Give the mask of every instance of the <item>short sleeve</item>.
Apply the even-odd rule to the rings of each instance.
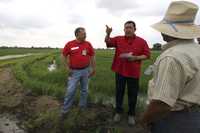
[[[159,100],[167,104],[172,107],[174,106],[178,98],[186,79],[185,78],[185,74],[183,69],[180,63],[172,57],[165,57],[159,62],[157,67],[158,69],[156,74],[155,72],[155,76],[153,81],[154,83],[154,89],[151,95],[152,95],[152,98],[150,99]]]
[[[89,47],[88,48],[88,53],[90,56],[94,56],[95,54],[94,48],[92,47],[91,43],[88,43]]]
[[[68,43],[66,44],[65,45],[65,46],[62,52],[63,56],[67,56],[69,53],[70,52],[69,43]]]
[[[106,44],[108,48],[111,47],[117,47],[117,43],[118,37],[112,37],[114,38],[109,38],[107,42],[106,43]]]
[[[144,40],[143,54],[144,55],[146,55],[149,59],[150,57],[150,53],[151,55],[150,50],[150,49],[146,41]]]

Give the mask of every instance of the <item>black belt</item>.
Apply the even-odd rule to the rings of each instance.
[[[200,112],[200,105],[193,105],[190,107],[186,107],[182,110],[179,111],[186,112]]]
[[[72,69],[81,70],[86,68],[90,66],[88,64],[87,66],[79,68],[71,67],[70,68]]]

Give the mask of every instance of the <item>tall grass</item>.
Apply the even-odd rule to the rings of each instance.
[[[14,66],[13,65],[13,69],[16,75],[17,79],[21,81],[25,88],[30,89],[35,93],[41,95],[50,95],[59,97],[59,96],[63,94],[63,90],[64,84],[63,86],[56,82],[60,79],[63,79],[63,77],[59,78],[59,76],[63,76],[63,74],[51,73],[46,69],[48,68],[43,66],[49,66],[43,62],[46,62],[47,64],[46,60],[49,60],[54,54],[50,53],[52,54],[45,54],[37,56],[29,57],[18,63]]]
[[[14,66],[14,70],[16,74],[16,76],[22,83],[26,88],[30,89],[34,92],[41,95],[48,95],[55,96],[60,99],[64,97],[67,80],[67,75],[68,73],[63,65],[61,60],[61,56],[59,52],[54,53],[50,53],[38,56],[28,57],[22,61],[21,61]],[[114,54],[114,50],[96,50],[96,69],[97,71],[95,76],[90,79],[89,90],[89,99],[92,101],[98,101],[104,102],[105,100],[110,101],[114,101],[113,96],[114,98],[115,92],[115,74],[111,70],[111,66]],[[152,76],[147,76],[143,74],[144,70],[151,64],[152,64],[155,59],[161,52],[152,51],[152,58],[143,62],[140,83],[140,92],[146,93],[148,81]],[[53,58],[57,59],[56,60],[57,68],[55,71],[48,71],[47,66],[51,63]]]
[[[58,49],[46,48],[14,48],[0,47],[0,56],[11,55],[21,54],[34,53],[44,53],[58,51]]]
[[[44,54],[36,55],[28,57],[21,59],[17,59],[14,61],[7,61],[8,65],[14,63],[13,69],[17,78],[23,85],[25,89],[30,89],[34,93],[38,95],[49,95],[57,97],[58,99],[62,99],[65,94],[65,90],[67,82],[67,77],[68,73],[66,69],[62,63],[61,58],[60,52],[53,52],[55,53],[49,52],[45,52]],[[109,104],[109,105],[114,103],[115,89],[115,74],[111,70],[111,66],[114,54],[114,50],[96,50],[96,75],[90,79],[89,90],[89,101],[104,104]],[[143,93],[138,96],[141,97],[145,97],[147,89],[148,80],[151,79],[151,76],[147,76],[143,74],[144,70],[151,64],[153,63],[156,58],[160,53],[156,51],[152,51],[151,59],[144,61],[142,67],[140,83],[140,92]],[[57,126],[55,126],[58,121],[57,117],[55,116],[60,111],[46,114],[41,114],[35,121],[31,121],[28,123],[33,127],[31,128],[36,128],[50,120],[55,127],[52,128],[56,130]],[[56,59],[57,69],[53,71],[48,71],[48,66],[54,58]],[[144,103],[145,99],[141,99],[137,100],[140,102],[138,106],[136,112],[140,111],[144,106],[140,104],[140,103]],[[121,133],[120,128],[111,128],[109,131],[113,133]],[[127,99],[127,95],[125,95],[125,107],[127,110],[128,104]],[[74,114],[70,115],[70,118],[77,118],[76,110]],[[73,126],[72,120],[68,120],[67,126]],[[97,128],[94,132],[98,133],[102,130]],[[80,94],[78,93],[75,100],[77,102]],[[80,119],[84,119],[81,116]],[[80,88],[78,85],[78,89]],[[34,126],[32,126],[33,122]],[[1,62],[0,65],[1,67]]]

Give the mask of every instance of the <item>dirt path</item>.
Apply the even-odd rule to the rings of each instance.
[[[21,84],[17,81],[13,74],[11,69],[9,68],[1,68],[0,71],[0,112],[1,116],[5,114],[7,114],[7,116],[5,117],[1,117],[0,120],[0,133],[17,133],[19,132],[18,128],[12,129],[12,132],[7,132],[11,129],[9,129],[9,125],[12,125],[16,123],[20,126],[24,126],[26,123],[26,127],[28,127],[32,122],[33,121],[39,118],[39,114],[43,113],[47,111],[51,111],[51,110],[60,108],[60,106],[59,102],[52,97],[46,96],[33,96],[30,91],[23,88]],[[28,128],[24,130],[29,130],[29,128]],[[33,126],[35,125],[30,125]]]
[[[0,60],[5,60],[9,59],[18,58],[29,56],[34,55],[31,53],[27,53],[29,54],[16,55],[12,55],[0,56]]]
[[[22,85],[17,81],[12,72],[11,68],[1,68],[0,71],[0,114],[5,114],[3,113],[9,114],[16,117],[19,127],[24,127],[24,131],[19,132],[21,133],[25,132],[30,133],[68,133],[68,129],[70,129],[71,133],[91,133],[91,131],[99,133],[148,133],[146,130],[140,129],[142,128],[137,126],[129,127],[127,123],[127,116],[125,116],[121,123],[116,124],[112,122],[112,118],[113,110],[111,107],[107,107],[102,105],[92,104],[89,105],[88,109],[81,111],[76,106],[72,107],[70,114],[66,117],[64,125],[64,131],[60,129],[60,124],[59,113],[61,106],[59,102],[55,98],[47,96],[36,96],[32,94],[30,90],[24,89]],[[6,130],[7,126],[5,122],[5,118],[0,117],[0,133],[10,133],[7,131],[3,131],[2,127],[5,126],[4,130]],[[18,133],[16,130],[12,132]],[[98,132],[94,129],[99,129]],[[15,129],[19,131],[18,127]],[[94,130],[88,130],[93,128]]]

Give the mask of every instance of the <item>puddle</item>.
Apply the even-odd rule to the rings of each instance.
[[[104,95],[106,94],[97,93],[96,95],[95,93],[94,103],[100,103],[104,105],[112,105],[112,107],[115,107],[115,97],[107,96]],[[146,105],[147,99],[147,95],[145,94],[138,94],[137,101],[137,105],[138,107],[143,109]],[[125,102],[125,99],[124,100]]]
[[[137,98],[137,108],[140,110],[138,111],[142,111],[146,108],[147,104],[147,95],[146,94],[142,94],[140,93]]]
[[[96,95],[95,93],[94,102],[95,103],[99,103],[105,105],[110,105],[114,106],[115,105],[115,101],[114,97],[110,97],[105,95],[106,94],[97,93]]]
[[[6,114],[1,114],[0,117],[0,133],[26,133],[24,130],[17,125],[18,121],[13,117],[8,115],[9,114],[4,115]]]

